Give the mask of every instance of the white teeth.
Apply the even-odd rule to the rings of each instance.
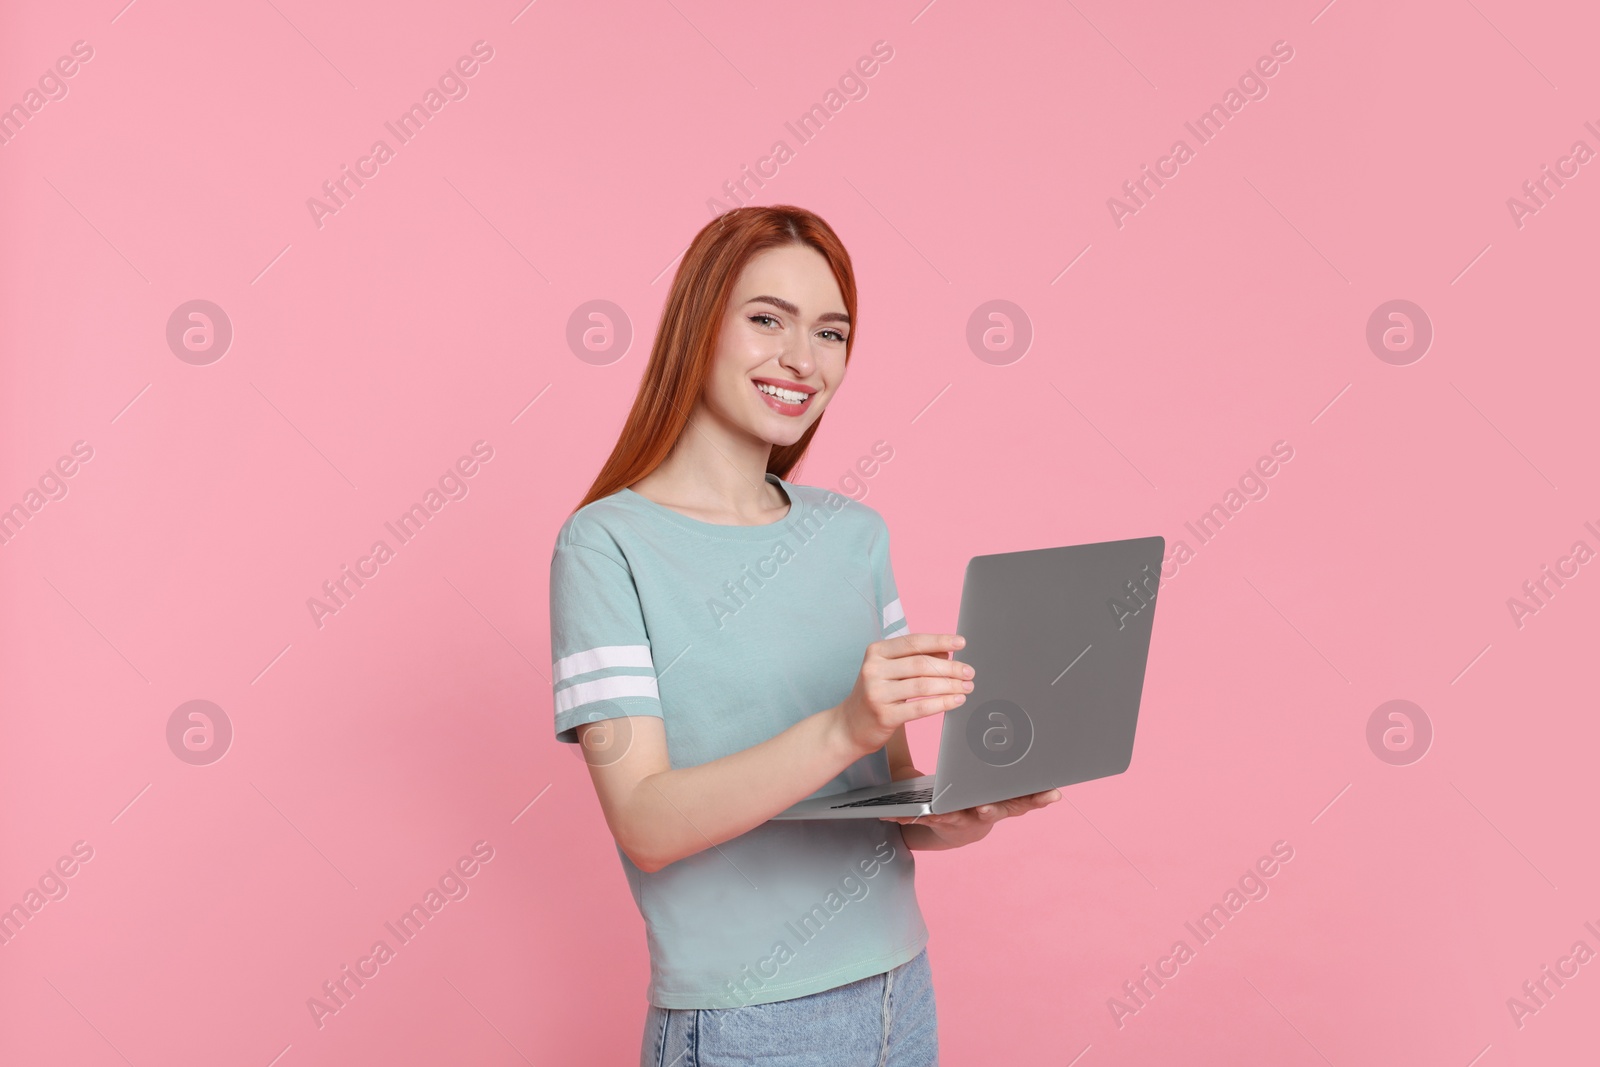
[[[761,382],[756,382],[757,388],[786,402],[796,404],[805,402],[810,394],[781,388]]]

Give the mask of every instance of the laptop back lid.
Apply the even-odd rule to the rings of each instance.
[[[1164,554],[1164,537],[1151,537],[978,556],[970,560],[965,575],[957,630],[968,642],[953,657],[975,667],[974,688],[965,703],[944,715],[933,810],[942,813],[1120,773],[1130,765]]]

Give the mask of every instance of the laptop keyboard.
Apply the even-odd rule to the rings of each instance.
[[[929,803],[933,797],[932,786],[893,793],[842,804],[832,805],[832,809],[853,807]]]

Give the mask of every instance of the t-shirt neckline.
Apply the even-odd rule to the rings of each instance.
[[[769,539],[786,534],[790,519],[795,517],[797,496],[792,485],[770,471],[764,475],[766,481],[779,487],[789,504],[789,509],[783,517],[771,523],[756,525],[735,525],[711,523],[696,519],[647,498],[628,487],[618,490],[620,496],[634,501],[648,511],[681,527],[714,537],[747,540]]]

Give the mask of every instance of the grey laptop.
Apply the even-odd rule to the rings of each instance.
[[[1164,553],[1164,538],[1153,537],[977,556],[966,566],[957,629],[967,642],[953,657],[975,667],[974,688],[962,705],[944,714],[936,774],[804,800],[773,818],[803,820],[941,814],[1121,773],[1130,765]]]

